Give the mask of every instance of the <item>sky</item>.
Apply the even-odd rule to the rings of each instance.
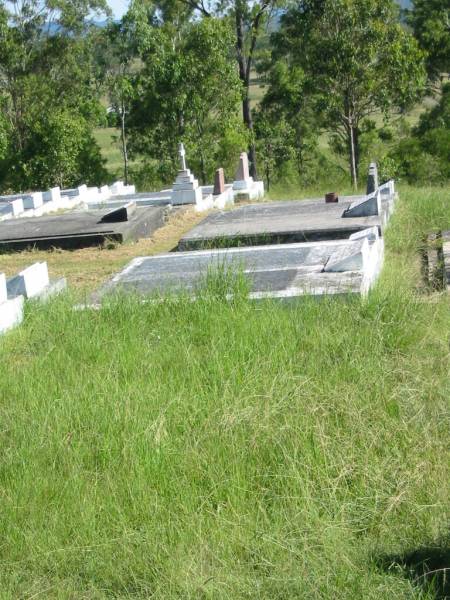
[[[128,0],[108,0],[108,2],[113,12],[114,16],[114,17],[118,18],[122,16],[126,10],[128,6]]]

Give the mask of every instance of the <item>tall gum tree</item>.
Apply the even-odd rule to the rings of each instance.
[[[306,78],[305,89],[313,97],[317,112],[321,117],[326,128],[339,136],[348,148],[348,162],[352,183],[356,189],[358,183],[359,147],[359,134],[362,121],[375,113],[382,113],[387,120],[393,110],[404,110],[415,102],[423,91],[425,82],[424,56],[415,39],[399,23],[398,8],[392,0],[297,0],[282,18],[280,31],[273,35],[275,61],[281,56],[293,65],[302,67]]]
[[[235,33],[235,44],[237,65],[242,88],[242,111],[243,121],[249,133],[249,145],[248,150],[250,165],[250,174],[257,179],[257,165],[256,148],[254,136],[254,126],[250,98],[250,87],[252,70],[254,66],[257,44],[271,11],[277,6],[281,4],[281,0],[220,0],[216,2],[205,0],[162,0],[162,5],[165,13],[175,14],[179,12],[172,7],[176,3],[192,14],[206,18],[214,16],[219,17],[227,17],[233,25]]]

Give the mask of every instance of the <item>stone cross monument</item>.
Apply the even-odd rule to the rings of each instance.
[[[186,156],[184,145],[185,144],[181,143],[179,145],[179,152],[181,165],[181,169],[182,171],[186,171],[186,165],[185,154]]]
[[[183,204],[199,204],[202,199],[202,191],[198,183],[198,181],[186,166],[185,151],[184,144],[180,143],[178,147],[178,151],[180,159],[180,168],[176,179],[172,187],[171,200],[172,204],[176,205]]]

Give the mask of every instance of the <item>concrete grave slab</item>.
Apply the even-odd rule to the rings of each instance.
[[[94,302],[98,302],[106,296],[119,292],[147,295],[163,295],[184,292],[197,296],[208,272],[215,269],[225,269],[243,273],[248,279],[250,286],[250,298],[290,298],[307,294],[320,295],[325,294],[366,293],[375,280],[381,265],[374,271],[371,264],[372,257],[380,256],[378,245],[382,240],[371,243],[365,238],[357,241],[341,240],[325,242],[262,246],[165,254],[160,256],[136,258],[94,296]],[[347,263],[350,269],[338,268],[338,258],[357,257]],[[337,269],[326,268],[332,259]],[[373,270],[369,273],[365,272],[366,267]]]
[[[127,221],[107,222],[101,220],[112,211],[108,210],[71,212],[52,216],[37,217],[32,219],[8,221],[0,224],[0,248],[20,250],[31,247],[46,249],[53,247],[70,248],[77,248],[102,244],[110,239],[120,243],[150,236],[153,232],[164,224],[167,210],[163,207],[138,207],[129,217]]]
[[[221,211],[210,215],[180,239],[179,250],[184,250],[243,245],[257,245],[340,239],[348,238],[352,234],[371,227],[381,228],[383,222],[378,215],[342,219],[342,212],[355,201],[355,197],[343,196],[338,204],[326,204],[322,198],[309,200],[252,204],[225,211]],[[365,197],[356,197],[359,201]]]

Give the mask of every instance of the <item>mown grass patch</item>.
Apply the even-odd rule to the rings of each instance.
[[[384,556],[400,556],[430,544],[447,552],[449,463],[448,458],[449,337],[450,303],[447,295],[426,296],[418,287],[419,265],[415,256],[424,231],[432,226],[450,227],[450,204],[443,190],[406,190],[387,236],[387,264],[381,281],[368,300],[304,299],[296,304],[250,303],[242,292],[226,302],[227,279],[211,277],[199,302],[140,303],[134,298],[118,298],[99,311],[72,311],[70,297],[57,299],[45,306],[29,306],[24,325],[0,340],[1,491],[0,597],[91,598],[281,598],[435,599],[436,593],[424,579],[409,579],[401,568],[386,568]]]

